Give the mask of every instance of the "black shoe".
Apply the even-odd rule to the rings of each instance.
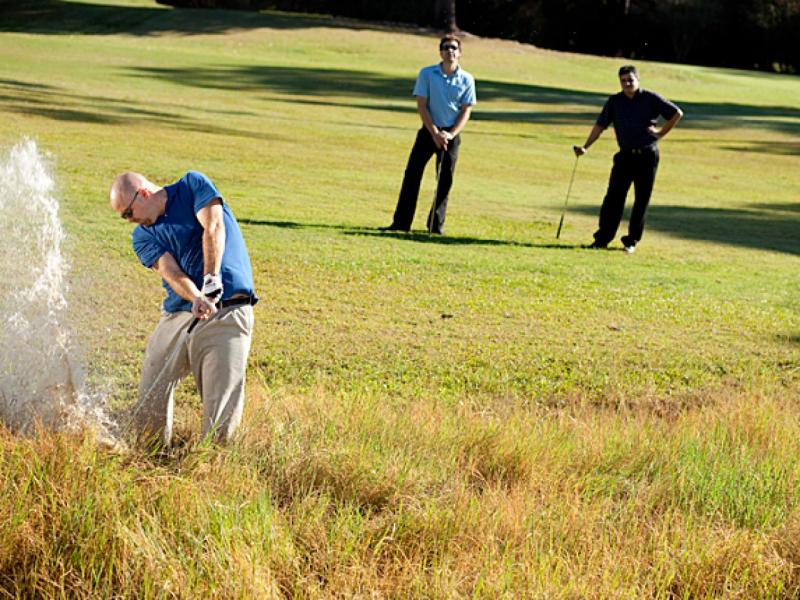
[[[388,226],[379,227],[378,230],[384,232],[390,232],[394,231],[409,232],[409,228],[404,228],[394,225],[396,224],[392,224]]]
[[[593,241],[593,242],[589,244],[584,246],[584,248],[589,249],[605,249],[607,248],[607,244],[601,244],[596,241]]]

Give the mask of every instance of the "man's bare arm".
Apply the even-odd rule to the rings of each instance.
[[[202,246],[204,261],[204,274],[219,274],[225,245],[226,235],[223,214],[222,201],[218,198],[213,200],[197,212],[197,218],[203,228]]]
[[[673,128],[680,121],[684,114],[682,110],[678,109],[676,113],[668,120],[664,124],[661,128],[652,127],[651,130],[659,139],[663,139]]]
[[[591,145],[599,138],[605,129],[605,128],[597,124],[595,124],[589,134],[583,146],[573,146],[573,149],[577,157],[586,153]]]
[[[216,307],[205,299],[201,292],[190,278],[180,267],[176,260],[169,252],[165,252],[154,264],[152,268],[161,276],[178,296],[192,303],[192,314],[197,318],[206,319],[217,312]]]

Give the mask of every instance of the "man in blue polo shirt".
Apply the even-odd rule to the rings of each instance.
[[[627,254],[633,253],[643,234],[647,209],[654,184],[659,160],[658,141],[667,135],[684,115],[680,108],[657,93],[640,88],[638,71],[633,65],[627,65],[620,68],[618,73],[622,91],[609,97],[583,146],[572,146],[576,156],[581,157],[609,125],[613,124],[620,151],[615,155],[607,191],[600,210],[599,227],[589,248],[605,248],[614,238],[622,218],[626,196],[632,182],[635,190],[635,198],[629,223],[628,234],[620,239]],[[660,128],[655,125],[659,116],[667,120]]]
[[[419,131],[409,157],[392,223],[386,227],[380,227],[382,231],[409,231],[415,214],[419,191],[424,170],[432,155],[436,154],[438,178],[435,204],[428,216],[428,232],[439,234],[443,233],[448,197],[452,184],[460,143],[460,133],[469,119],[472,107],[476,102],[474,77],[459,67],[461,52],[461,40],[453,35],[447,35],[440,40],[439,48],[442,62],[422,69],[419,74],[413,92],[423,125]]]
[[[161,275],[166,294],[160,320],[147,345],[134,420],[144,441],[169,446],[172,434],[173,392],[180,379],[192,372],[203,403],[202,433],[219,441],[228,441],[239,425],[244,405],[245,374],[253,327],[253,306],[256,302],[250,261],[242,235],[235,217],[212,182],[200,172],[190,171],[174,184],[159,187],[137,172],[125,172],[115,178],[110,189],[111,206],[123,219],[138,224],[132,233],[133,248],[141,263]]]

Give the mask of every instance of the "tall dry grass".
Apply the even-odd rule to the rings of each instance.
[[[1,469],[4,496],[0,502],[0,589],[9,597],[276,597],[323,598],[382,597],[579,598],[592,597],[791,598],[800,592],[797,532],[800,527],[797,486],[800,428],[795,399],[732,393],[666,419],[646,411],[628,412],[579,409],[541,414],[510,408],[502,416],[464,406],[445,406],[430,397],[393,405],[376,397],[344,398],[320,389],[310,396],[264,394],[249,406],[244,436],[229,448],[198,444],[196,431],[184,431],[186,442],[167,455],[149,456],[136,451],[116,453],[96,449],[90,435],[42,434],[23,440],[4,433]]]

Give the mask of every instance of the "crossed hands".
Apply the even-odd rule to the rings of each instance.
[[[446,152],[449,141],[454,137],[451,133],[440,128],[434,136],[433,134],[433,139],[437,149],[445,150]]]

